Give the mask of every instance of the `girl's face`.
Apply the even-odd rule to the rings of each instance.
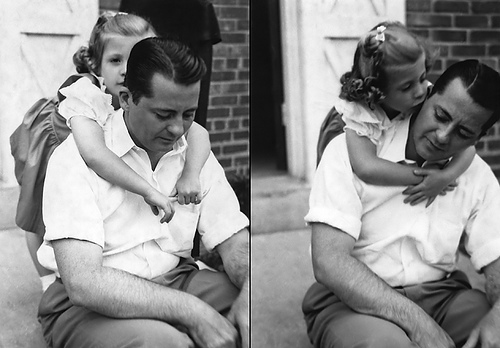
[[[427,85],[425,63],[425,55],[423,54],[415,63],[388,69],[387,73],[387,86],[384,92],[386,98],[381,102],[381,106],[388,115],[395,115],[401,112],[405,112],[424,101],[427,91]]]
[[[123,85],[125,77],[127,63],[132,47],[138,42],[153,35],[147,34],[143,36],[123,36],[114,34],[107,36],[107,42],[104,48],[101,65],[101,71],[100,75],[104,78],[104,82],[108,92],[113,96],[113,103],[115,106],[115,101],[118,101],[119,92]]]

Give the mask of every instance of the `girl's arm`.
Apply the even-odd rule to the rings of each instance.
[[[199,179],[199,176],[204,165],[209,155],[211,147],[209,137],[208,131],[203,127],[194,121],[187,133],[187,137],[188,147],[186,155],[186,160],[182,174],[177,183],[178,201],[181,204],[188,204],[192,203],[199,204],[202,198],[201,195],[201,187]]]
[[[102,129],[96,121],[84,116],[75,116],[70,119],[72,132],[78,149],[82,157],[88,166],[104,179],[129,191],[143,196],[146,202],[151,205],[156,214],[155,207],[157,207],[164,211],[164,215],[160,222],[169,222],[173,215],[173,210],[172,205],[169,199],[153,187],[144,179],[140,176],[106,146]]]
[[[419,184],[422,180],[422,178],[414,174],[414,168],[389,161],[378,157],[376,153],[376,146],[366,137],[360,136],[354,131],[350,129],[346,129],[346,139],[349,157],[354,172],[360,179],[369,184],[387,186],[402,186]]]
[[[402,193],[409,195],[404,202],[414,205],[419,203],[427,198],[429,198],[427,205],[430,205],[438,194],[444,194],[448,191],[453,190],[456,185],[456,179],[467,170],[473,160],[476,153],[475,146],[471,146],[456,154],[450,161],[447,166],[441,170],[435,171],[429,171],[426,169],[418,169],[414,171],[415,175],[424,176],[423,181],[417,186],[409,188]]]

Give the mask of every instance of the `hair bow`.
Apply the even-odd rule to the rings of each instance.
[[[386,29],[386,27],[382,25],[376,28],[377,32],[375,39],[381,42],[384,42],[385,40],[385,36],[384,32]]]

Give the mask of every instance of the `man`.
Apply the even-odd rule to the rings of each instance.
[[[314,272],[317,282],[311,286],[304,299],[303,308],[310,338],[315,347],[418,347],[422,348],[451,347],[499,347],[500,341],[500,189],[497,180],[486,163],[476,155],[468,170],[459,178],[455,190],[437,198],[427,209],[424,202],[414,206],[404,203],[403,188],[367,185],[352,173],[344,136],[340,135],[331,141],[324,152],[313,183],[310,200],[310,209],[305,219],[312,225],[312,255]],[[417,117],[396,122],[382,146],[380,156],[394,162],[413,162],[420,166],[425,163],[436,166],[477,141],[500,117],[500,76],[496,71],[474,60],[454,64],[439,78]],[[464,273],[456,270],[457,249],[464,230],[466,248],[477,271],[484,272],[486,279],[486,294],[471,288]]]
[[[175,215],[168,224],[162,224],[142,198],[105,181],[85,166],[71,135],[54,153],[49,163],[44,192],[44,218],[47,228],[45,243],[38,252],[41,263],[55,271],[59,278],[44,292],[39,309],[39,317],[46,342],[52,347],[223,347],[248,346],[248,221],[240,211],[236,197],[226,179],[222,168],[211,153],[199,177],[205,197],[199,205],[175,205]],[[132,49],[127,67],[126,87],[120,94],[121,111],[114,114],[106,123],[105,135],[108,146],[138,173],[166,195],[174,195],[175,184],[183,169],[186,149],[184,134],[192,124],[198,100],[200,80],[205,70],[203,62],[182,44],[151,37],[140,42]],[[197,228],[208,251],[215,248],[221,255],[226,273],[199,270],[190,257],[193,237]]]

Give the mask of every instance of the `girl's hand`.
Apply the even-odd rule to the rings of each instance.
[[[162,223],[169,222],[173,217],[175,212],[172,204],[171,199],[164,195],[156,189],[152,189],[151,192],[144,196],[144,200],[150,205],[152,210],[155,215],[158,215],[160,209],[164,212],[163,216],[160,221]]]
[[[404,203],[408,203],[411,205],[415,205],[427,200],[426,207],[433,203],[437,195],[445,195],[446,193],[455,189],[457,185],[456,181],[451,179],[443,170],[433,169],[414,169],[414,174],[418,176],[423,176],[423,179],[421,183],[417,185],[410,186],[402,193],[409,196],[405,198]]]
[[[179,179],[176,184],[176,188],[178,193],[178,200],[179,204],[183,204],[187,205],[192,203],[195,204],[199,204],[203,198],[201,192],[201,185],[198,176],[191,176],[183,174]]]

